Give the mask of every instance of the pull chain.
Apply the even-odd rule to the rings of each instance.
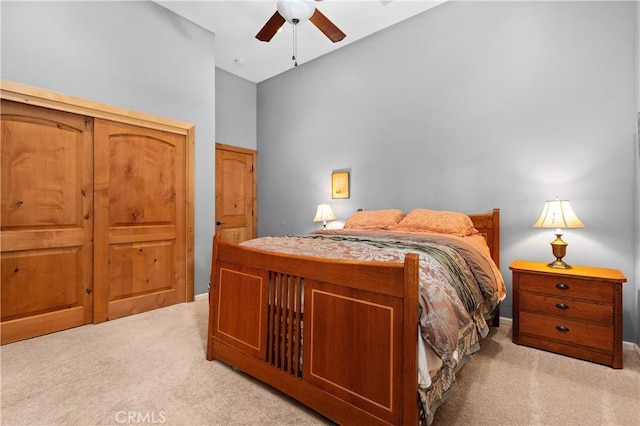
[[[297,59],[297,24],[299,23],[299,19],[294,19],[292,20],[293,26],[293,54],[292,59],[294,62],[294,66],[296,67],[298,66]]]

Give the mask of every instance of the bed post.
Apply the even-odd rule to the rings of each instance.
[[[500,267],[500,208],[494,208],[491,213],[481,214],[473,214],[469,215],[473,222],[476,229],[485,237],[488,246],[490,250],[491,256],[498,268]],[[491,313],[492,321],[492,325],[495,327],[499,327],[499,319],[500,312],[498,304],[495,310]]]
[[[494,208],[492,213],[493,221],[492,219],[493,235],[493,246],[491,248],[492,257],[499,269],[500,265],[500,208]]]
[[[498,268],[500,267],[500,209],[494,207],[492,214],[492,229],[493,237],[491,251],[492,257]],[[492,313],[492,326],[496,327],[500,327],[500,304],[498,303],[496,307]]]
[[[414,425],[419,424],[419,413],[417,375],[418,368],[417,353],[418,344],[417,337],[419,322],[419,256],[414,253],[410,253],[405,256],[404,263],[404,285],[403,318],[403,353],[402,390],[403,425]]]
[[[209,287],[209,316],[207,332],[207,346],[206,359],[210,361],[214,359],[213,354],[213,339],[214,321],[217,310],[217,305],[214,303],[217,299],[217,295],[214,291],[218,288],[217,277],[217,272],[216,268],[217,264],[217,258],[219,238],[219,234],[215,234],[212,241],[212,256]]]

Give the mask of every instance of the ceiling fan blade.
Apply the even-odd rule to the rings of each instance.
[[[308,19],[334,43],[342,40],[346,35],[334,24],[323,14],[316,8],[314,14]]]
[[[277,10],[258,33],[255,37],[259,40],[266,42],[270,41],[280,28],[285,23],[285,19]]]

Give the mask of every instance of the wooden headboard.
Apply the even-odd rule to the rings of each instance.
[[[474,226],[485,238],[489,247],[493,259],[497,266],[500,267],[500,209],[494,208],[491,213],[481,214],[469,214],[468,216],[472,219]]]

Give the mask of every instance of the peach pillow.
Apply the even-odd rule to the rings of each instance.
[[[389,229],[401,231],[420,232],[427,232],[449,234],[460,236],[466,236],[478,233],[474,226],[472,221],[466,214],[458,212],[431,210],[425,209],[415,209],[410,212],[395,226]]]
[[[359,229],[363,230],[384,229],[389,229],[389,227],[396,225],[399,221],[405,217],[405,213],[397,209],[388,209],[384,210],[362,211],[356,212],[348,218],[344,225],[344,229]]]

